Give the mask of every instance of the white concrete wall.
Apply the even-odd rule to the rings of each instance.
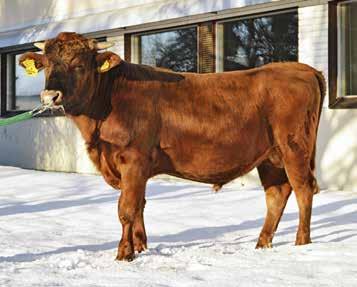
[[[51,171],[78,172],[85,173],[94,173],[95,169],[89,160],[86,152],[84,143],[78,130],[70,120],[64,117],[50,117],[46,118],[37,118],[27,121],[4,127],[0,127],[0,165],[7,165],[16,166],[24,168]]]
[[[317,160],[318,167],[317,171],[319,180],[322,187],[357,190],[357,136],[357,110],[352,109],[342,110],[332,110],[327,108],[328,100],[327,94],[320,124],[318,137]],[[328,79],[328,10],[327,5],[321,5],[317,6],[299,8],[299,59],[300,61],[311,65],[324,72],[327,81]]]
[[[298,9],[299,25],[299,62],[305,63],[310,65],[323,72],[328,81],[328,4],[320,5],[300,8]],[[328,107],[328,95],[325,99],[324,107]]]

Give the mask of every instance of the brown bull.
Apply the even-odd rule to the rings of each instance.
[[[112,52],[97,53],[101,49],[109,46],[104,43],[99,43],[74,33],[61,33],[55,38],[35,45],[43,50],[44,54],[26,53],[21,57],[20,64],[25,67],[24,60],[33,60],[37,70],[45,68],[46,86],[41,95],[42,102],[56,106],[63,105],[66,115],[73,120],[80,130],[87,145],[89,156],[108,183],[115,188],[122,190],[118,205],[119,219],[122,225],[122,237],[118,247],[117,260],[133,260],[135,251],[141,252],[148,246],[143,217],[145,202],[145,189],[148,179],[158,174],[170,174],[178,177],[220,186],[248,172],[256,167],[265,190],[267,209],[266,219],[256,247],[271,247],[272,239],[291,191],[295,192],[299,208],[299,225],[296,237],[296,245],[310,243],[310,225],[313,195],[318,189],[314,173],[315,165],[314,161],[317,131],[325,89],[325,82],[321,73],[306,65],[295,63],[278,63],[251,70],[211,74],[180,73],[128,63]]]

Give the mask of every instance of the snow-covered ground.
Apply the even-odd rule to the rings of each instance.
[[[153,180],[148,184],[145,216],[149,245],[149,250],[139,256],[131,263],[114,261],[117,243],[120,238],[121,230],[116,213],[118,192],[109,187],[99,176],[39,172],[0,166],[0,286],[188,286],[357,286],[357,193],[325,191],[315,196],[312,225],[312,244],[295,248],[294,243],[298,215],[295,197],[291,197],[274,241],[274,248],[267,250],[254,250],[255,245],[265,214],[265,203],[262,189],[250,189],[235,185],[229,185],[216,195],[208,185],[185,182]]]

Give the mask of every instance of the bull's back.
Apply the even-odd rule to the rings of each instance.
[[[305,65],[292,63],[288,64],[273,64],[257,69],[241,72],[234,72],[203,75],[193,74],[185,74],[185,80],[181,82],[173,89],[167,89],[165,93],[161,93],[159,102],[161,118],[160,147],[172,163],[172,167],[177,174],[187,178],[209,182],[222,182],[230,180],[247,172],[253,168],[265,158],[275,144],[272,132],[273,125],[279,125],[287,119],[282,118],[282,110],[290,117],[295,113],[304,115],[307,109],[314,109],[319,102],[310,95],[316,94],[310,91],[316,87],[313,69]]]

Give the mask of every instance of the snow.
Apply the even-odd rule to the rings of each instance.
[[[130,263],[114,261],[121,230],[116,214],[118,193],[106,184],[101,177],[76,174],[39,172],[10,167],[0,167],[0,286],[223,286],[357,286],[357,193],[345,191],[325,191],[315,196],[312,225],[312,236],[313,244],[295,247],[294,242],[298,216],[295,198],[291,196],[274,240],[274,248],[265,250],[254,250],[256,241],[265,216],[264,191],[260,188],[253,189],[234,184],[226,185],[221,192],[215,194],[208,185],[179,181],[151,180],[148,185],[145,218],[149,244],[149,249]]]

